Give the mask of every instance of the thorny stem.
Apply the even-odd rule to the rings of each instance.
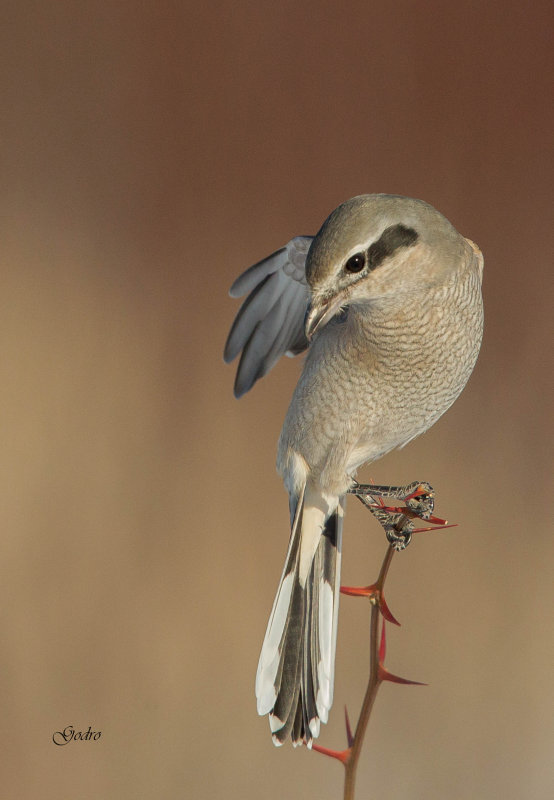
[[[378,690],[383,680],[400,684],[425,685],[418,682],[402,678],[389,672],[384,665],[386,644],[385,639],[385,620],[399,624],[390,611],[384,598],[384,585],[394,553],[405,548],[410,540],[412,533],[453,527],[446,520],[433,516],[433,491],[430,484],[415,482],[406,487],[380,487],[356,485],[352,491],[371,510],[385,529],[390,543],[385,554],[377,581],[373,584],[363,587],[341,587],[341,592],[351,595],[368,597],[371,603],[370,620],[370,666],[368,683],[355,732],[352,736],[348,715],[345,710],[348,747],[344,750],[331,750],[316,744],[311,745],[313,750],[340,760],[345,769],[344,800],[354,800],[356,772],[365,734]],[[387,507],[383,501],[382,496],[397,498],[407,503],[406,507]],[[411,520],[415,516],[431,523],[430,527],[414,528]],[[383,619],[381,629],[378,621],[381,615]],[[371,496],[374,490],[377,497]]]
[[[344,800],[353,800],[354,796],[356,772],[365,734],[378,690],[383,679],[380,671],[379,646],[379,597],[383,592],[384,585],[395,550],[394,546],[390,545],[387,549],[375,587],[375,594],[371,597],[370,636],[370,670],[368,683],[350,751],[345,766]]]

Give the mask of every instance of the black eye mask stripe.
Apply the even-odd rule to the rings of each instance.
[[[418,240],[418,235],[415,230],[402,224],[396,224],[385,229],[380,238],[369,247],[368,252],[368,265],[370,270],[377,268],[384,260],[392,255],[398,248],[411,246]]]

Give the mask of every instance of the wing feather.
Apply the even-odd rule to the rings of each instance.
[[[309,300],[309,291],[305,275],[305,260],[313,237],[295,237],[287,245],[251,267],[235,280],[230,291],[231,296],[238,297],[248,294],[238,312],[227,339],[224,351],[224,359],[228,364],[242,352],[235,381],[235,394],[238,398],[248,391],[258,379],[264,376],[284,354],[295,355],[306,349],[308,345],[304,332],[304,319]]]

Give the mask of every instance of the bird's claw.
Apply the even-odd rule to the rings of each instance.
[[[412,538],[413,528],[413,523],[407,521],[406,525],[400,530],[392,526],[385,526],[385,531],[387,539],[396,551],[401,551],[406,549]]]
[[[396,550],[404,550],[410,542],[413,534],[416,530],[427,530],[427,528],[415,529],[412,519],[417,518],[430,522],[441,527],[447,527],[446,520],[433,516],[434,506],[434,491],[430,484],[426,482],[415,481],[406,486],[398,487],[377,486],[372,484],[364,485],[355,482],[349,492],[356,495],[361,502],[369,509],[383,527],[389,542]],[[383,498],[389,498],[402,502],[403,506],[390,506],[385,504]]]
[[[404,499],[406,506],[417,516],[422,519],[427,520],[432,516],[434,508],[434,491],[428,482],[414,482],[407,487],[408,492]]]

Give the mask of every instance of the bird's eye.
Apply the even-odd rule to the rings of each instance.
[[[346,271],[353,273],[360,272],[364,268],[366,261],[364,253],[357,253],[349,258],[346,262],[344,267]]]

